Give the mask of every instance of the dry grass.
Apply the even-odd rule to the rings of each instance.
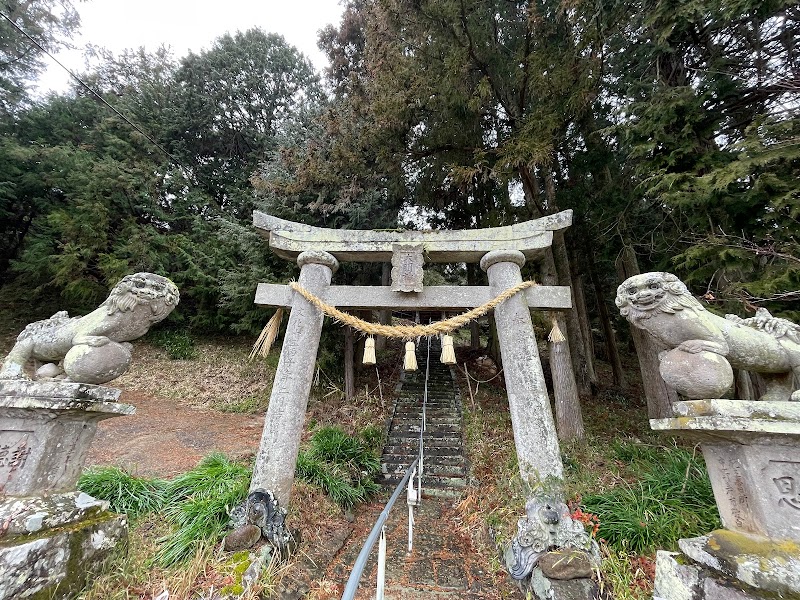
[[[192,360],[173,360],[168,357],[167,352],[144,341],[139,341],[134,344],[133,362],[130,370],[114,382],[115,386],[124,389],[134,389],[159,397],[175,400],[192,405],[224,410],[233,406],[240,406],[248,399],[256,399],[245,412],[261,412],[266,408],[277,362],[278,353],[274,353],[265,359],[248,360],[250,345],[250,338],[225,338],[197,342],[198,357]]]
[[[212,561],[213,551],[209,546],[202,547],[191,560],[179,566],[168,570],[160,569],[150,566],[149,561],[157,549],[157,540],[169,532],[169,526],[162,518],[153,515],[138,520],[131,530],[129,536],[127,554],[117,555],[112,561],[108,571],[95,578],[90,587],[78,596],[78,600],[141,600],[154,598],[166,590],[171,600],[189,600],[202,581],[206,579],[213,570]]]

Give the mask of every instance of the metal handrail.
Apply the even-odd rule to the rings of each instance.
[[[392,509],[403,488],[408,485],[409,524],[408,539],[408,551],[411,552],[413,541],[413,526],[414,522],[413,507],[420,504],[422,493],[422,485],[421,481],[424,452],[423,435],[426,428],[426,409],[427,403],[431,340],[428,336],[428,342],[424,388],[422,417],[420,423],[418,456],[407,469],[402,480],[397,485],[392,495],[377,519],[355,562],[342,595],[342,600],[352,600],[355,596],[366,564],[375,542],[380,538],[380,545],[378,567],[377,600],[383,600],[385,565],[386,542],[385,535],[385,524]],[[417,476],[418,485],[416,490],[413,489],[413,476]],[[412,500],[412,491],[414,496]]]
[[[342,595],[342,600],[349,600],[355,597],[363,571],[365,567],[371,551],[375,543],[379,537],[391,510],[397,499],[408,482],[411,475],[417,466],[419,459],[417,458],[409,467],[400,483],[396,486],[395,490],[378,518],[354,564],[354,566]]]

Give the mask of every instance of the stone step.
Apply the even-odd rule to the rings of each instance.
[[[461,419],[461,412],[455,407],[434,407],[428,406],[426,409],[426,415],[430,418],[435,418],[440,417]],[[422,412],[421,407],[398,407],[394,414],[396,417],[400,416],[404,418],[410,418],[414,415],[421,415]]]
[[[423,436],[423,443],[427,446],[453,446],[462,447],[462,439],[460,435],[449,434],[445,435],[426,433]],[[414,435],[409,433],[403,435],[401,431],[396,434],[390,433],[387,439],[387,445],[407,445],[411,444],[415,447],[419,439],[419,434]]]
[[[466,470],[464,466],[458,466],[442,465],[436,464],[433,460],[436,457],[430,457],[431,460],[425,460],[423,464],[423,477],[431,476],[464,478],[466,475]],[[389,477],[396,475],[403,476],[408,468],[410,462],[402,463],[382,463],[381,468],[384,477]]]
[[[384,456],[411,456],[415,457],[418,451],[416,443],[410,444],[406,443],[402,444],[390,444],[384,446]],[[434,446],[425,444],[424,451],[426,455],[445,456],[458,456],[460,459],[463,451],[461,445],[443,446],[444,445]]]
[[[422,398],[401,398],[397,400],[397,406],[416,407],[420,408],[424,405],[429,408],[436,408],[459,407],[458,403],[451,398],[429,398],[427,402],[424,402]]]
[[[432,455],[428,453],[426,448],[425,457],[426,464],[430,462],[440,465],[447,466],[456,466],[466,468],[466,463],[463,457],[456,455]],[[381,458],[381,462],[390,465],[409,465],[416,457],[416,453],[413,456],[404,454],[384,454]]]
[[[432,475],[424,473],[422,479],[423,492],[427,488],[451,488],[462,489],[466,488],[466,479],[462,477],[451,477]],[[404,473],[400,475],[387,475],[378,479],[378,483],[389,486],[395,486],[402,481]]]
[[[428,414],[425,418],[425,428],[429,431],[440,431],[454,427],[461,432],[461,419],[457,417],[434,417]],[[391,431],[396,431],[400,429],[408,429],[418,432],[420,427],[422,427],[422,415],[407,417],[402,416],[398,418],[396,415],[392,422],[392,426]]]
[[[460,423],[452,424],[443,424],[435,425],[429,421],[426,425],[425,432],[425,436],[454,435],[458,435],[460,438],[461,430]],[[401,436],[405,435],[418,434],[421,430],[421,423],[413,424],[409,422],[404,423],[393,424],[390,432],[390,436],[399,434]]]

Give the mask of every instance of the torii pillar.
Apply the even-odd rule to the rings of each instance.
[[[496,306],[494,313],[504,372],[509,408],[520,472],[523,482],[532,487],[557,485],[563,477],[563,469],[557,435],[528,305],[519,294]],[[525,263],[525,257],[521,251],[492,251],[483,256],[479,265],[487,273],[492,294],[496,296],[522,282],[520,267]],[[551,493],[560,494],[560,489],[547,489]]]
[[[286,507],[289,501],[303,428],[308,400],[313,379],[324,316],[322,311],[298,295],[292,307],[274,380],[259,449],[256,456],[250,490],[263,489],[271,491],[281,506]],[[333,273],[338,269],[338,261],[327,252],[307,251],[298,255],[297,262],[301,269],[299,284],[316,295],[321,295],[329,287]]]

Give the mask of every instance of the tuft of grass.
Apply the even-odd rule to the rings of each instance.
[[[155,331],[151,339],[154,345],[165,350],[170,358],[174,360],[191,360],[197,358],[198,352],[193,338],[185,330],[165,329]]]
[[[359,434],[366,448],[375,452],[380,452],[383,446],[384,440],[384,430],[380,427],[373,425],[368,425],[361,430]]]
[[[79,490],[95,498],[108,501],[114,512],[127,514],[131,519],[160,510],[164,502],[164,490],[167,483],[162,480],[137,477],[118,467],[109,466],[107,467],[93,467],[86,470],[81,476],[77,485]]]
[[[605,540],[612,548],[642,554],[661,548],[674,549],[679,538],[701,535],[719,526],[719,518],[710,482],[702,459],[692,452],[679,448],[663,448],[649,447],[634,449],[618,444],[611,449],[616,455],[632,461],[631,468],[639,477],[635,482],[618,485],[602,493],[583,496],[583,504],[587,511],[596,514],[600,520],[599,537]]]
[[[269,403],[269,393],[250,394],[240,398],[231,399],[230,401],[217,403],[214,407],[221,412],[230,413],[245,414],[264,413]]]
[[[247,467],[230,460],[222,453],[213,453],[206,457],[194,468],[168,482],[164,490],[164,516],[174,527],[173,532],[159,540],[160,546],[153,559],[155,565],[166,567],[185,561],[196,553],[200,544],[206,542],[214,543],[220,540],[228,523],[230,510],[245,499],[248,493],[252,471]]]
[[[649,600],[652,595],[653,571],[652,560],[648,559],[647,564],[643,564],[643,559],[635,554],[621,550],[615,550],[604,544],[601,547],[602,556],[600,584],[604,596],[616,600]]]
[[[329,426],[319,429],[311,438],[307,449],[299,454],[297,464],[297,476],[304,481],[320,487],[342,508],[349,509],[358,503],[366,501],[381,489],[374,480],[380,469],[380,460],[372,450],[358,437],[350,436],[338,427]]]

